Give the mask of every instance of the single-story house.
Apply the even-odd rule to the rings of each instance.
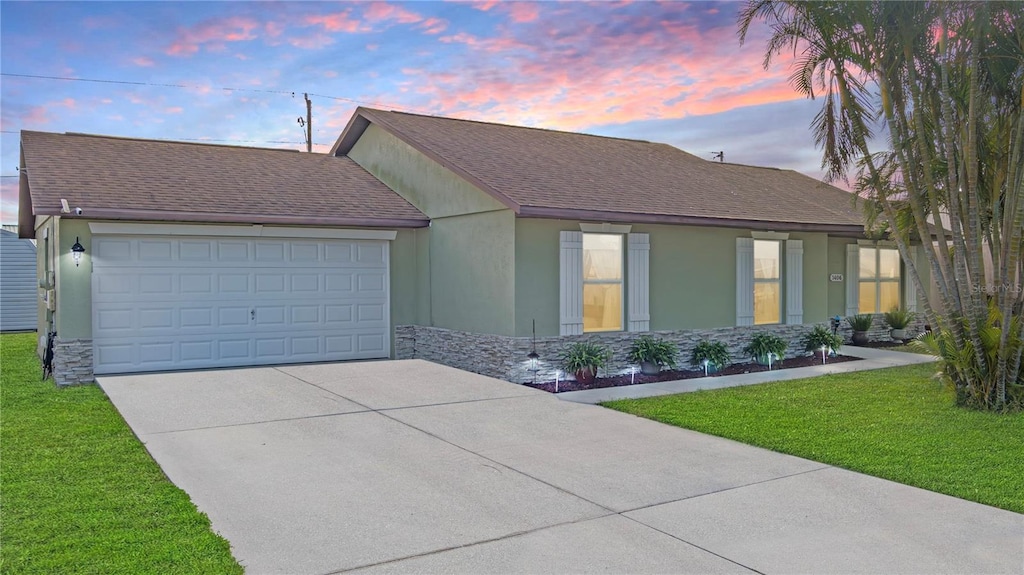
[[[37,320],[36,307],[37,291],[36,268],[36,249],[31,240],[20,239],[17,233],[4,227],[0,232],[0,332],[29,331],[36,329]]]
[[[328,155],[265,149],[68,134],[21,132],[20,235],[40,239],[39,278],[52,296],[39,305],[39,334],[55,331],[55,376],[60,384],[87,381],[95,374],[356,359],[420,357],[516,381],[527,381],[526,356],[534,347],[549,370],[565,342],[593,338],[614,347],[620,368],[632,337],[651,330],[685,345],[701,337],[721,337],[735,347],[754,330],[772,330],[795,342],[809,327],[833,316],[917,306],[894,247],[867,239],[851,194],[792,171],[707,161],[665,144],[387,111],[359,107]]]

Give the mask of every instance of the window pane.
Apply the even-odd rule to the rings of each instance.
[[[860,247],[859,252],[859,274],[860,278],[867,279],[877,277],[876,263],[877,252],[876,248]]]
[[[900,259],[898,250],[892,249],[880,249],[879,252],[880,263],[879,268],[879,277],[884,278],[890,278],[895,279],[900,277]]]
[[[600,234],[583,234],[583,256],[584,280],[620,280],[622,276],[622,265],[623,259],[621,235]]]
[[[776,241],[760,240],[754,240],[754,275],[755,279],[779,279],[780,267],[780,243]]]
[[[877,313],[876,300],[876,291],[877,283],[873,281],[867,282],[860,282],[859,289],[859,313]]]
[[[781,311],[780,300],[780,287],[779,283],[774,282],[754,283],[754,324],[766,324],[781,323],[780,318]]]
[[[886,312],[890,311],[894,308],[898,308],[900,305],[899,282],[880,282],[880,299],[879,312]]]
[[[584,332],[622,330],[622,284],[583,284],[583,318]]]

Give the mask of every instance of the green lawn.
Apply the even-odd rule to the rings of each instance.
[[[226,574],[243,572],[231,554],[228,542],[211,532],[208,518],[197,510],[186,494],[170,483],[97,385],[56,390],[51,381],[40,382],[40,365],[34,354],[35,334],[0,335],[0,567],[2,573],[191,574]]]
[[[935,364],[921,365],[643,399],[608,402],[604,406],[662,422],[743,442],[1024,514],[1024,413],[1000,415],[955,408],[952,395],[930,377],[937,369]]]

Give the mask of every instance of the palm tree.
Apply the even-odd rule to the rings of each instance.
[[[741,11],[739,25],[741,43],[754,23],[765,22],[772,32],[766,46],[764,65],[791,51],[795,60],[791,83],[797,91],[824,102],[811,127],[830,181],[843,178],[855,167],[854,189],[864,201],[866,231],[871,235],[883,233],[895,242],[934,334],[922,342],[943,358],[945,375],[954,386],[960,403],[996,410],[1024,407],[1024,322],[1013,320],[1024,312],[1024,263],[1022,259],[1024,216],[1024,118],[1024,4],[1013,2],[814,2],[750,0]],[[922,242],[927,266],[919,269],[910,249],[915,242]],[[937,286],[937,297],[929,297],[928,277]],[[877,150],[879,136],[885,136],[885,149]]]

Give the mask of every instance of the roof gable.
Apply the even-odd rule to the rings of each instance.
[[[349,151],[370,123],[376,124],[494,196],[522,216],[567,217],[613,221],[640,221],[773,228],[836,230],[858,234],[863,228],[861,215],[853,205],[854,195],[793,171],[709,162],[666,144],[523,127],[359,108],[331,151],[339,156]]]

